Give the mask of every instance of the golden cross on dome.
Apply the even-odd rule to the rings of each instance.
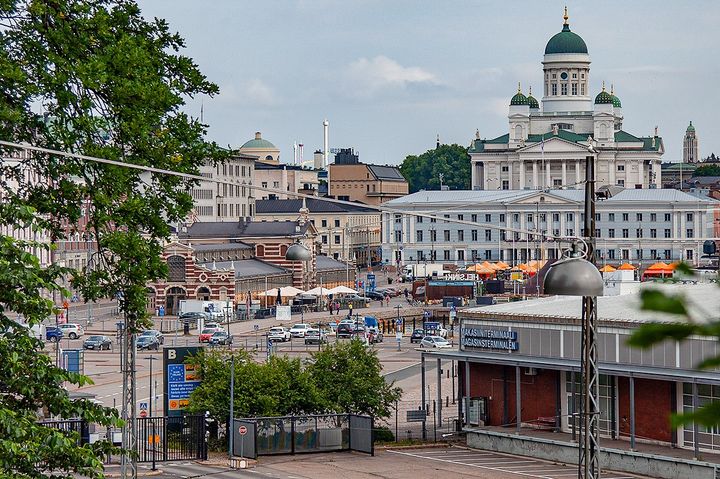
[[[564,15],[563,17],[564,21],[564,25],[568,25],[568,19],[569,19],[567,6],[565,6],[564,9]]]

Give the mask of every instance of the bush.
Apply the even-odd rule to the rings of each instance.
[[[381,443],[394,442],[395,438],[393,433],[388,427],[383,426],[379,427],[376,427],[373,432],[373,443]]]

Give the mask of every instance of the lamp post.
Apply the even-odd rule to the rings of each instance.
[[[156,469],[156,446],[155,421],[152,416],[153,412],[153,361],[158,360],[153,356],[149,356],[144,359],[150,360],[149,373],[150,371],[149,383],[149,413],[148,415],[151,422],[152,432],[152,442],[153,447],[152,456],[152,470],[155,471]]]
[[[564,259],[554,263],[545,277],[544,288],[546,294],[582,296],[581,372],[582,380],[580,417],[582,422],[579,445],[579,477],[586,479],[596,479],[600,477],[599,456],[599,422],[600,418],[599,399],[599,382],[597,340],[597,316],[596,305],[597,297],[603,294],[603,280],[595,265],[595,206],[594,183],[594,149],[591,145],[589,149],[590,154],[586,158],[586,169],[584,219],[583,233],[585,250],[584,255],[586,259],[577,256]]]

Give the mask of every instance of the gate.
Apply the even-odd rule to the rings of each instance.
[[[207,449],[205,431],[205,416],[173,416],[171,417],[157,417],[137,418],[137,452],[138,462],[159,462],[185,460],[207,460]]]
[[[293,454],[299,453],[356,450],[374,455],[373,440],[373,417],[345,414],[325,415],[291,416],[235,419],[233,427],[234,441],[233,453],[238,456],[242,451],[243,457],[254,458],[260,455]],[[244,427],[245,435],[239,435],[240,427]]]
[[[89,443],[89,426],[87,422],[81,419],[69,419],[65,420],[51,420],[38,422],[39,424],[48,427],[62,431],[69,435],[76,432],[79,436],[78,445],[83,445]]]

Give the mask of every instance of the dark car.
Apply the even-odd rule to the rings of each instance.
[[[410,338],[410,342],[413,343],[420,343],[425,336],[425,331],[422,329],[415,329],[412,333]]]
[[[354,326],[352,323],[339,323],[336,329],[336,338],[350,338],[353,332]]]
[[[196,323],[200,318],[207,322],[210,318],[210,314],[203,312],[187,312],[183,313],[179,316],[179,320],[185,323]]]
[[[213,333],[209,340],[209,345],[228,345],[232,344],[233,340],[233,335],[228,335],[226,331],[217,331]]]
[[[100,350],[110,350],[112,347],[112,341],[109,337],[105,336],[98,335],[94,335],[87,338],[83,343],[83,349]]]
[[[143,336],[154,336],[157,340],[160,345],[164,344],[164,338],[163,334],[159,331],[155,330],[146,330],[140,335]]]
[[[136,343],[137,349],[140,350],[146,349],[149,350],[159,350],[160,345],[158,341],[154,336],[148,335],[142,335],[137,338]]]
[[[52,326],[48,326],[46,329],[46,340],[52,342],[57,342],[63,338],[63,333],[61,329],[57,327]]]
[[[384,294],[378,291],[367,291],[366,293],[366,297],[372,300],[375,300],[380,301],[384,300]]]

